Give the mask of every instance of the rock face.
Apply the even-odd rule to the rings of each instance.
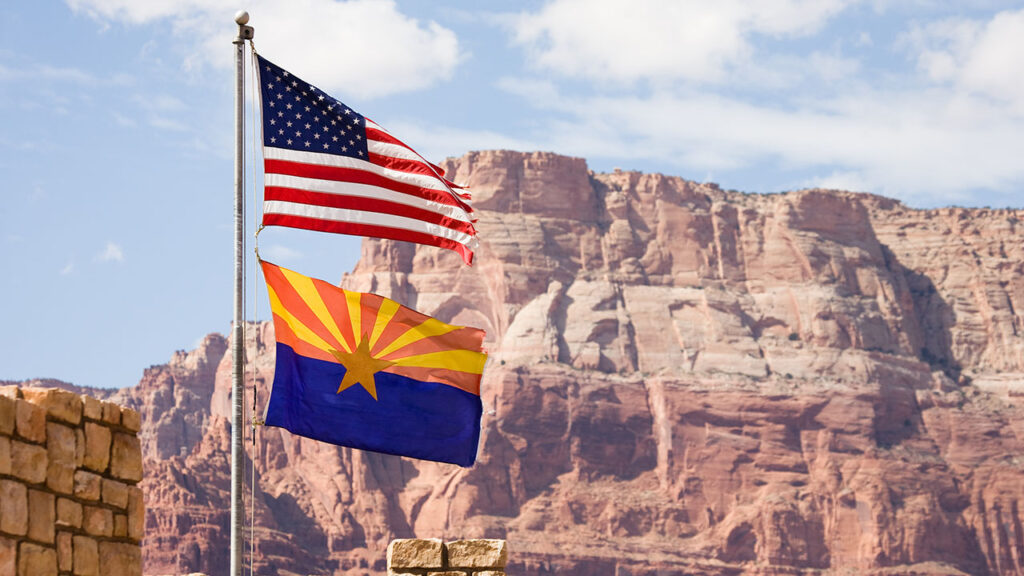
[[[820,190],[752,196],[662,175],[631,172],[591,173],[583,160],[542,153],[478,152],[447,162],[447,171],[474,191],[481,242],[475,267],[464,267],[455,253],[384,241],[364,241],[362,260],[341,282],[346,288],[377,292],[448,322],[485,328],[492,357],[483,382],[484,419],[479,462],[472,470],[326,446],[269,427],[245,445],[259,476],[255,499],[258,573],[382,573],[387,543],[395,537],[508,539],[510,574],[809,574],[813,573],[1024,574],[1024,212],[1008,210],[915,210],[879,196]],[[228,532],[228,396],[230,369],[222,337],[210,336],[199,349],[149,370],[139,386],[119,392],[116,400],[142,413],[148,517],[144,553],[147,574],[226,571]],[[272,328],[260,324],[248,332],[251,367],[261,407],[273,372]]]

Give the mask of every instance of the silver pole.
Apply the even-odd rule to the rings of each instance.
[[[234,39],[236,67],[235,108],[235,129],[236,133],[235,154],[234,242],[235,246],[234,261],[235,274],[234,293],[234,311],[232,331],[232,408],[231,431],[231,513],[230,576],[242,576],[243,564],[243,478],[244,458],[242,432],[244,389],[243,384],[244,362],[243,304],[244,296],[243,276],[244,258],[244,41],[253,39],[253,28],[246,25],[249,20],[248,12],[239,11],[234,18],[238,26],[238,36]]]

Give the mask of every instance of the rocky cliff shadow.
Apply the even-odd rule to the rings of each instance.
[[[903,321],[901,329],[910,349],[904,348],[903,353],[910,354],[929,365],[932,371],[941,371],[954,381],[960,378],[960,366],[954,356],[950,329],[955,319],[952,309],[941,296],[931,278],[903,265],[891,249],[880,243],[881,252],[894,287],[898,291],[896,295]],[[877,445],[885,450],[912,438],[922,430],[921,409],[917,402],[915,390],[921,383],[907,381],[897,373],[884,370],[874,376],[878,379],[879,395],[874,400],[873,436]]]
[[[264,493],[264,502],[274,519],[274,523],[286,531],[293,542],[301,542],[301,548],[306,557],[298,559],[300,565],[308,566],[317,570],[328,570],[325,560],[331,555],[328,546],[327,537],[312,515],[303,510],[295,497],[286,491],[277,496]],[[267,540],[261,543],[261,553],[271,558],[271,569],[276,568],[273,564],[273,560],[275,548],[273,540]],[[293,547],[284,546],[287,552],[294,554]]]
[[[904,266],[887,246],[881,245],[887,267],[895,278],[902,278],[910,296],[911,310],[903,310],[904,316],[913,317],[920,332],[920,341],[915,341],[912,334],[911,341],[916,347],[915,353],[918,359],[930,365],[933,370],[943,372],[955,382],[959,382],[962,375],[962,368],[952,349],[952,337],[951,328],[956,322],[955,313],[939,292],[931,278],[924,274]]]

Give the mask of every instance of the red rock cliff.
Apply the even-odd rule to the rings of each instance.
[[[753,196],[657,174],[589,172],[584,161],[545,153],[477,152],[448,162],[446,169],[474,191],[482,244],[474,268],[464,267],[454,253],[383,241],[364,241],[362,259],[342,285],[386,295],[443,320],[486,328],[492,357],[483,382],[485,410],[480,461],[470,470],[335,448],[266,428],[250,446],[259,478],[256,499],[259,573],[381,573],[386,543],[394,537],[507,538],[512,574],[801,574],[827,570],[844,573],[1024,574],[1024,242],[1021,210],[915,210],[878,196],[819,190]],[[223,339],[211,336],[196,350],[150,370],[139,386],[120,392],[119,401],[141,410],[147,463],[146,573],[220,572],[227,565],[227,393],[230,372]],[[271,329],[261,325],[248,334],[261,402],[273,370]]]

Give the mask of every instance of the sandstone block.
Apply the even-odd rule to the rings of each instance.
[[[9,436],[14,433],[16,418],[16,410],[15,399],[7,396],[0,395],[0,434]]]
[[[50,459],[65,463],[74,464],[76,453],[76,437],[74,428],[54,422],[47,422],[47,448]]]
[[[94,536],[103,536],[108,537],[112,536],[114,527],[113,518],[113,513],[108,509],[87,505],[83,507],[83,530],[88,534]]]
[[[137,545],[115,542],[100,542],[99,547],[99,554],[100,562],[103,567],[104,576],[139,576],[142,570],[141,555],[141,548]]]
[[[390,542],[387,551],[387,565],[389,569],[416,568],[443,568],[443,543],[441,539],[396,539]]]
[[[27,535],[31,539],[41,543],[54,544],[55,532],[55,495],[37,490],[28,490],[28,514],[29,518]]]
[[[23,399],[15,400],[16,406],[15,423],[16,433],[21,437],[32,442],[41,443],[45,442],[46,438],[46,412],[43,408]]]
[[[22,536],[27,533],[28,525],[28,498],[26,486],[22,483],[6,479],[0,479],[0,531],[9,534]]]
[[[123,509],[127,508],[128,502],[128,485],[118,481],[104,478],[101,483],[102,500],[106,503]]]
[[[88,422],[85,425],[85,447],[83,457],[83,466],[92,470],[99,472],[103,472],[107,469],[110,459],[111,438],[112,434],[109,428],[100,424]]]
[[[463,571],[458,571],[450,570],[448,571],[428,571],[426,576],[467,576],[467,572]]]
[[[36,484],[44,482],[47,476],[48,462],[47,450],[42,446],[21,442],[14,440],[11,446],[11,471],[13,475],[29,483]],[[45,436],[45,426],[43,430]]]
[[[454,541],[447,544],[448,558],[448,566],[455,568],[504,568],[507,560],[507,546],[505,540],[497,539],[473,539],[469,540]]]
[[[116,478],[136,482],[141,480],[143,475],[141,446],[138,437],[133,435],[122,433],[114,433],[111,452],[110,474]]]
[[[121,422],[124,427],[133,432],[138,432],[141,428],[141,416],[136,410],[128,408],[123,408],[121,414]]]
[[[65,572],[71,571],[73,566],[72,532],[57,532],[56,542],[58,570]]]
[[[98,421],[103,419],[103,402],[97,399],[89,396],[83,396],[83,414],[85,418]]]
[[[114,514],[113,535],[116,538],[123,538],[127,537],[127,515],[121,514]]]
[[[52,422],[47,422],[47,446],[48,468],[46,480],[47,486],[53,491],[65,494],[71,494],[73,490],[73,477],[76,466],[76,434],[73,428]]]
[[[473,576],[506,576],[505,570],[478,570],[473,572]]]
[[[58,498],[56,502],[56,525],[63,527],[81,528],[82,524],[83,509],[81,504],[72,500],[65,498]]]
[[[17,541],[0,535],[0,574],[16,574],[17,545]]]
[[[107,423],[115,426],[121,424],[121,407],[115,403],[103,401],[102,404],[102,420]]]
[[[82,470],[77,470],[74,476],[74,495],[79,498],[86,500],[99,500],[101,493],[101,476]]]
[[[75,464],[76,468],[81,468],[84,464],[84,459],[86,446],[84,429],[80,427],[74,429],[76,440],[76,445]]]
[[[76,576],[99,576],[99,554],[97,541],[86,536],[75,535],[73,539],[73,574]]]
[[[82,401],[80,396],[69,391],[53,388],[22,388],[22,394],[23,398],[41,407],[50,415],[51,419],[59,420],[77,426],[81,421],[82,411]]]
[[[57,463],[50,461],[48,467],[46,482],[48,487],[55,492],[66,494],[72,494],[74,485],[73,478],[75,467],[71,465]]]
[[[22,542],[19,547],[17,576],[58,576],[56,549],[26,542]]]
[[[0,435],[0,474],[10,474],[11,470],[11,439]]]
[[[144,535],[145,523],[145,510],[142,489],[136,486],[131,486],[128,490],[128,523],[127,527],[128,537],[135,541],[141,541]]]

